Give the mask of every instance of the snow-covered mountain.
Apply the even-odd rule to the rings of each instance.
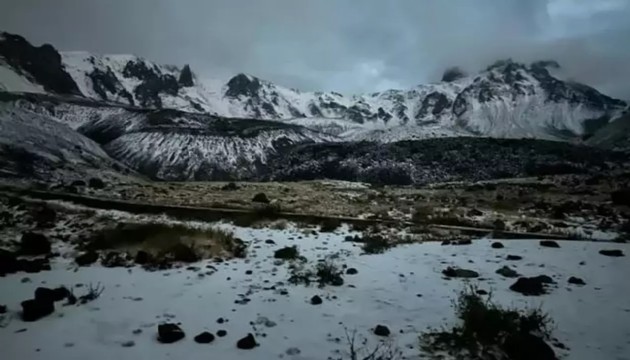
[[[447,70],[442,82],[417,86],[410,89],[346,96],[333,92],[302,92],[277,85],[250,75],[238,74],[225,83],[204,80],[197,77],[188,65],[182,68],[156,64],[144,59],[129,55],[97,55],[84,52],[58,52],[51,46],[34,47],[21,37],[4,33],[0,37],[0,88],[9,91],[43,92],[82,96],[93,99],[145,108],[163,108],[228,117],[289,121],[350,140],[391,141],[449,136],[479,136],[556,139],[577,139],[594,131],[592,124],[606,125],[601,119],[613,119],[627,106],[624,102],[609,97],[588,86],[558,79],[549,71],[559,65],[551,61],[522,64],[508,60],[500,61],[472,76]]]

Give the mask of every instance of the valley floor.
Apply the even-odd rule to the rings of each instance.
[[[419,346],[419,334],[431,328],[449,327],[455,323],[451,301],[468,283],[458,279],[447,280],[440,272],[449,265],[477,270],[482,277],[471,282],[492,293],[493,300],[503,305],[529,308],[540,307],[554,318],[554,335],[568,350],[555,349],[568,359],[630,359],[630,307],[628,303],[630,262],[625,258],[610,258],[597,253],[611,246],[589,242],[562,242],[558,249],[539,247],[537,241],[518,240],[504,241],[505,249],[492,249],[490,239],[477,240],[466,246],[442,246],[438,243],[414,244],[397,247],[379,255],[363,255],[355,244],[343,241],[349,230],[341,229],[335,233],[306,236],[293,226],[283,230],[241,228],[226,224],[216,224],[233,231],[251,246],[248,258],[221,262],[203,261],[188,269],[183,268],[159,272],[148,272],[138,267],[108,269],[98,265],[77,269],[70,259],[61,258],[54,262],[52,271],[35,274],[16,274],[0,279],[0,303],[8,305],[9,312],[3,316],[0,331],[0,346],[6,359],[190,359],[195,358],[286,359],[349,359],[345,330],[356,330],[359,337],[366,340],[365,351],[382,341],[389,342],[409,359],[424,358]],[[343,287],[322,287],[287,284],[288,264],[273,258],[273,252],[284,245],[296,245],[310,263],[336,254],[336,262],[358,270],[357,275],[346,275]],[[100,298],[83,306],[58,307],[55,313],[35,323],[23,323],[18,316],[19,302],[30,297],[36,287],[64,285],[79,293],[87,284],[99,282],[105,289]],[[507,264],[526,276],[549,274],[557,283],[548,294],[540,297],[527,297],[507,289],[514,279],[503,278],[494,271]],[[161,322],[177,322],[186,333],[186,338],[174,344],[159,344],[156,340],[156,327]],[[191,338],[203,331],[215,333],[223,328],[228,334],[207,345],[196,344]],[[259,346],[249,351],[236,349],[235,342],[249,333],[253,333]],[[378,324],[386,325],[393,333],[387,338],[376,337],[371,330]],[[570,276],[582,277],[587,283],[583,287],[566,283]],[[507,253],[523,256],[521,261],[505,261]],[[316,294],[323,299],[322,305],[311,305],[310,300]],[[616,244],[628,252],[627,245]],[[264,243],[271,238],[276,244]],[[219,325],[218,318],[227,321]]]

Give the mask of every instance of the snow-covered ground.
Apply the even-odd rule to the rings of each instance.
[[[35,274],[19,274],[0,279],[0,304],[8,305],[9,310],[0,329],[0,345],[5,359],[187,359],[210,358],[268,359],[275,358],[303,359],[348,358],[344,327],[354,329],[372,345],[380,340],[370,330],[378,324],[387,325],[392,331],[391,340],[409,359],[420,358],[418,334],[430,327],[447,326],[455,321],[451,302],[465,285],[463,280],[442,278],[441,269],[454,265],[478,271],[482,280],[475,280],[483,290],[491,290],[495,301],[506,306],[539,307],[550,313],[555,321],[555,337],[570,348],[569,352],[555,350],[567,359],[630,359],[630,283],[626,280],[630,269],[629,257],[611,258],[597,254],[600,249],[614,247],[629,251],[623,244],[602,244],[587,242],[562,242],[560,249],[538,247],[538,241],[517,240],[504,241],[505,249],[491,249],[489,239],[479,240],[468,246],[442,246],[438,243],[415,244],[397,247],[379,255],[361,255],[361,249],[342,239],[349,233],[306,235],[303,230],[290,227],[286,230],[250,229],[221,224],[251,244],[248,258],[217,263],[209,261],[196,264],[200,271],[179,269],[160,272],[148,272],[139,268],[108,269],[97,266],[75,270],[68,260],[60,260],[51,271]],[[342,254],[336,262],[358,269],[358,275],[345,275],[345,286],[323,288],[288,285],[288,266],[273,259],[273,251],[285,245],[297,245],[310,264],[329,255]],[[19,318],[20,301],[32,297],[35,287],[97,283],[106,286],[103,295],[88,305],[61,307],[58,303],[55,313],[35,323],[24,323]],[[538,297],[526,297],[507,289],[515,280],[500,277],[495,270],[506,264],[524,275],[550,274],[558,283],[549,294]],[[160,322],[180,322],[187,338],[174,344],[166,345],[156,342],[156,328]],[[225,329],[228,334],[208,345],[197,344],[191,338],[203,331],[215,332]],[[249,351],[236,349],[236,341],[248,333],[255,334],[259,347]],[[570,275],[583,278],[587,285],[580,287],[566,283]],[[309,299],[314,295],[322,296],[324,304],[311,306]],[[508,262],[504,260],[506,254],[522,255],[524,260]],[[244,298],[252,300],[245,305],[234,303]],[[223,317],[229,321],[218,325],[217,319]],[[133,346],[125,347],[121,344],[133,340]],[[85,287],[74,289],[75,293],[84,292]],[[271,238],[276,244],[264,243]]]

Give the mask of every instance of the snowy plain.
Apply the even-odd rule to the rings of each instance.
[[[555,322],[554,336],[568,347],[569,351],[555,350],[564,359],[630,359],[630,284],[627,280],[630,264],[628,257],[612,258],[597,254],[600,249],[621,248],[628,254],[627,245],[586,242],[562,242],[559,249],[540,247],[535,240],[505,240],[505,249],[492,249],[490,239],[480,239],[467,246],[442,246],[438,243],[411,244],[397,247],[379,255],[362,255],[359,246],[343,240],[349,230],[314,235],[292,227],[282,230],[241,228],[228,224],[218,224],[250,244],[248,258],[217,262],[209,260],[194,264],[199,270],[177,269],[159,272],[148,272],[140,268],[107,269],[98,265],[77,269],[67,260],[61,259],[50,271],[37,274],[17,274],[0,279],[0,304],[6,304],[9,310],[0,326],[0,346],[6,359],[199,359],[204,358],[237,359],[348,359],[344,328],[357,330],[358,337],[366,339],[368,348],[383,340],[370,332],[378,324],[388,325],[392,332],[390,341],[409,359],[427,358],[419,351],[419,334],[431,328],[447,327],[456,324],[451,302],[466,285],[464,280],[443,278],[441,271],[448,266],[457,266],[478,271],[481,277],[471,282],[491,292],[493,300],[502,305],[529,308],[540,307],[551,314]],[[288,265],[273,258],[273,251],[287,245],[296,245],[311,264],[329,255],[338,254],[337,262],[358,269],[357,275],[346,275],[343,287],[288,285]],[[36,287],[98,283],[106,287],[103,296],[86,305],[62,307],[58,304],[55,313],[34,323],[23,323],[18,315],[20,301],[31,297]],[[500,277],[494,271],[506,264],[526,276],[548,274],[558,283],[548,294],[538,297],[526,297],[507,289],[515,280]],[[156,339],[157,325],[163,322],[180,322],[187,337],[174,345],[159,344]],[[203,331],[215,333],[222,328],[227,331],[227,337],[218,337],[209,345],[196,344],[191,338]],[[252,350],[238,350],[234,344],[248,333],[253,333],[260,345]],[[579,286],[567,284],[569,276],[583,277],[587,285]],[[314,294],[323,297],[323,305],[311,305],[309,300]],[[522,255],[522,261],[504,261],[507,254]],[[229,320],[221,325],[216,322],[220,317]],[[85,286],[74,289],[75,293],[84,291]],[[265,243],[270,238],[275,244]]]

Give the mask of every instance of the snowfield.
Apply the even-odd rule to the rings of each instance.
[[[223,359],[348,359],[344,328],[356,329],[360,338],[366,338],[368,348],[384,339],[371,334],[377,324],[387,325],[392,333],[388,341],[401,350],[407,359],[421,359],[418,335],[426,330],[455,324],[451,302],[467,283],[462,280],[444,278],[440,272],[449,265],[478,271],[481,277],[472,281],[492,293],[493,300],[503,305],[524,308],[542,307],[555,321],[555,335],[570,351],[554,349],[564,359],[630,359],[630,283],[626,280],[630,269],[628,257],[611,258],[597,254],[600,249],[619,248],[628,253],[627,245],[584,242],[562,242],[559,249],[541,247],[533,240],[504,241],[505,249],[492,249],[490,239],[478,240],[467,246],[442,246],[438,243],[415,244],[397,247],[379,255],[361,255],[360,248],[344,240],[347,230],[332,234],[307,235],[301,230],[290,227],[286,230],[253,229],[219,223],[250,244],[248,258],[222,262],[204,261],[194,265],[196,270],[177,269],[160,272],[148,272],[140,268],[107,269],[100,266],[75,269],[68,259],[55,264],[52,271],[35,274],[19,274],[0,279],[0,303],[8,306],[0,331],[0,345],[6,359],[186,359],[212,358]],[[287,245],[297,245],[310,264],[329,255],[337,254],[336,263],[358,269],[357,275],[344,275],[345,283],[342,287],[289,285],[287,264],[273,258],[273,251]],[[55,313],[32,324],[19,320],[20,301],[31,297],[35,287],[86,284],[82,288],[73,288],[75,294],[83,292],[88,283],[100,282],[106,288],[101,297],[87,305],[62,307],[58,303]],[[507,289],[515,280],[500,277],[494,271],[506,264],[526,276],[548,274],[557,282],[548,295],[527,297]],[[187,338],[169,346],[156,341],[157,325],[164,322],[180,322]],[[215,334],[223,328],[228,336],[216,338],[210,345],[197,344],[191,339],[204,330]],[[252,350],[237,350],[235,342],[249,333],[254,334],[259,346]],[[569,285],[566,280],[571,276],[582,277],[586,286]],[[522,261],[504,261],[507,254],[523,255]],[[323,297],[322,305],[310,305],[310,298],[315,295]],[[223,318],[228,321],[219,325],[217,318]],[[264,243],[271,238],[276,244]]]

